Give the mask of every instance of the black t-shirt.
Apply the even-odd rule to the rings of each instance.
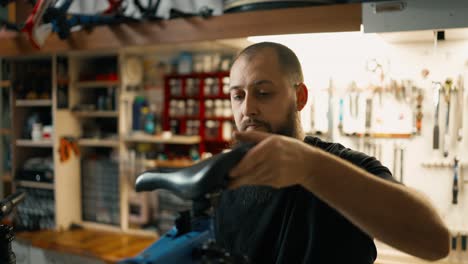
[[[296,185],[279,189],[260,186],[244,186],[235,190],[224,191],[215,212],[215,231],[217,243],[233,254],[245,255],[254,263],[312,263],[317,264],[328,263],[339,263],[362,264],[373,263],[376,258],[376,249],[372,238],[367,235],[336,211],[301,186]],[[314,137],[305,137],[305,142],[349,161],[354,164],[379,177],[396,182],[388,169],[381,164],[378,160],[363,153],[352,150],[336,143],[329,143]]]

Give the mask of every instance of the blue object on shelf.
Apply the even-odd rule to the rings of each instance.
[[[142,96],[136,96],[133,103],[132,112],[132,129],[133,131],[137,131],[142,130],[143,127],[141,125],[141,111],[143,107],[147,106],[147,102],[145,98]]]

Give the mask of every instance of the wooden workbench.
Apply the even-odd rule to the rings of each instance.
[[[27,232],[17,233],[16,238],[17,242],[30,245],[32,247],[50,251],[54,251],[66,254],[75,255],[95,259],[107,263],[115,263],[124,258],[135,256],[158,239],[158,237],[145,236],[88,229],[78,229],[67,231],[47,231]]]

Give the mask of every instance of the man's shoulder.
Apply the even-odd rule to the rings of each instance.
[[[342,151],[348,149],[342,145],[343,144],[332,142],[328,142],[321,139],[317,137],[311,136],[307,136],[304,138],[304,142],[312,146],[317,147],[323,150],[331,153],[337,155],[339,155]]]
[[[381,162],[374,157],[368,155],[362,152],[351,149],[346,147],[339,143],[328,142],[321,139],[317,137],[309,136],[305,136],[304,142],[312,146],[317,147],[323,150],[339,157],[350,162],[355,165],[364,169],[369,172],[382,178],[388,179],[392,181],[396,182],[391,173],[386,167],[381,164]]]

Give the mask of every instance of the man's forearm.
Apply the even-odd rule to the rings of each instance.
[[[309,162],[311,175],[302,185],[339,212],[368,234],[398,249],[419,257],[432,260],[439,259],[447,255],[449,248],[449,232],[432,206],[422,196],[412,192],[406,187],[383,180],[348,162],[321,150],[316,150],[318,155],[312,155]]]

